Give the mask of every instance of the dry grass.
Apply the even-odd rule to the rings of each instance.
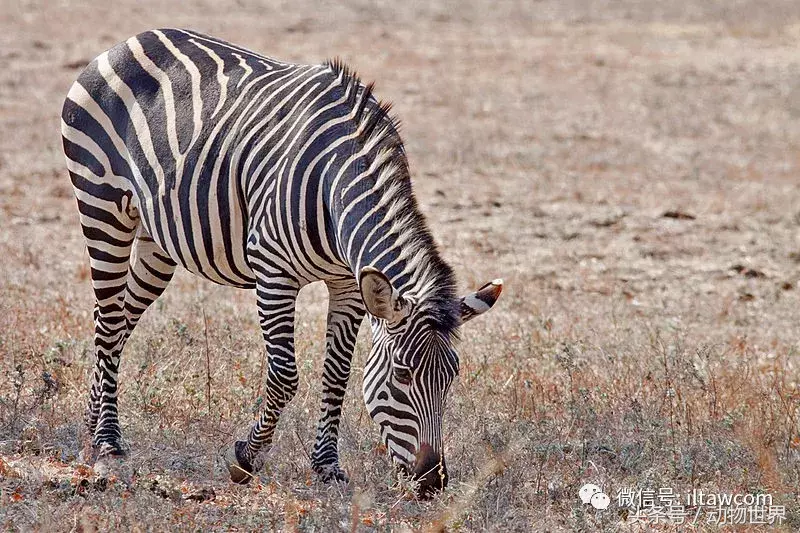
[[[175,5],[147,2],[111,9],[78,2],[4,4],[0,17],[0,444],[0,525],[12,530],[306,529],[606,530],[637,530],[615,506],[600,515],[579,504],[576,491],[588,480],[606,489],[671,487],[677,491],[768,492],[788,510],[783,530],[800,530],[800,208],[800,25],[797,2],[614,2],[599,11],[585,1],[419,3],[403,8],[363,0],[322,6],[309,2]],[[60,152],[58,118],[63,96],[82,65],[96,53],[138,31],[157,26],[188,26],[224,37],[276,57],[313,62],[338,54],[378,83],[378,94],[396,102],[423,209],[465,289],[501,275],[507,288],[496,309],[465,329],[460,380],[449,401],[445,424],[452,487],[433,502],[417,502],[394,478],[359,394],[367,341],[363,330],[341,432],[342,461],[352,480],[348,487],[319,485],[312,476],[307,455],[313,442],[324,339],[325,290],[313,285],[301,294],[297,347],[301,390],[282,418],[266,471],[248,487],[231,486],[216,460],[218,450],[245,430],[257,408],[262,350],[252,294],[210,285],[182,272],[143,320],[124,352],[121,401],[122,427],[133,454],[125,463],[99,473],[80,459],[86,440],[81,422],[90,365],[92,304],[85,251]]]

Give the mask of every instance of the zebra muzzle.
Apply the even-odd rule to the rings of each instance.
[[[443,456],[434,450],[430,445],[424,443],[419,447],[412,473],[412,477],[418,482],[418,495],[422,498],[429,498],[446,487],[448,480],[448,475],[445,461]]]

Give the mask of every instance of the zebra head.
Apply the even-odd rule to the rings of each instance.
[[[363,389],[366,405],[371,417],[379,424],[382,438],[395,465],[418,481],[420,496],[427,497],[446,486],[448,478],[444,455],[442,433],[442,417],[447,392],[458,373],[459,365],[458,355],[452,344],[453,331],[443,331],[437,319],[443,310],[433,308],[423,300],[399,294],[385,275],[378,270],[368,267],[360,272],[361,295],[370,317],[373,339],[372,349],[366,366]],[[502,280],[495,280],[473,293],[449,303],[449,313],[457,315],[455,323],[459,325],[491,308],[502,292]]]

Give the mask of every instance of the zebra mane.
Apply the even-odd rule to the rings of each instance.
[[[397,134],[401,126],[400,120],[391,113],[393,103],[386,101],[379,101],[373,96],[374,82],[363,84],[356,71],[345,64],[341,58],[337,57],[326,61],[325,65],[329,67],[333,73],[341,78],[343,87],[351,87],[357,89],[351,92],[351,104],[356,108],[354,121],[359,129],[359,140],[362,144],[371,139],[376,131],[377,126],[384,125],[396,135],[386,135],[386,137],[397,137],[391,140],[397,143],[402,151],[402,142]]]
[[[392,103],[378,100],[373,95],[374,83],[363,84],[355,71],[348,66],[338,57],[325,62],[335,75],[342,77],[342,87],[351,87],[352,103],[355,110],[354,121],[357,133],[356,142],[363,148],[369,147],[372,154],[376,154],[370,166],[376,178],[376,187],[380,187],[383,194],[391,197],[386,210],[394,219],[391,231],[403,235],[397,239],[406,249],[407,260],[417,264],[417,275],[407,291],[417,299],[420,310],[428,314],[437,330],[446,336],[452,338],[457,336],[460,322],[460,303],[456,296],[456,278],[453,270],[442,258],[413,192],[408,162],[400,133],[400,120],[391,113]]]

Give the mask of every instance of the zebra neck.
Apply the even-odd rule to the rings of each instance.
[[[335,241],[340,256],[347,264],[356,278],[363,267],[370,266],[379,269],[392,281],[394,287],[402,293],[422,298],[441,283],[444,274],[445,284],[450,283],[449,272],[441,272],[443,263],[440,259],[423,216],[418,209],[413,195],[405,164],[396,154],[392,155],[380,154],[370,161],[370,166],[362,165],[366,170],[336,184],[331,191],[331,211],[335,234]],[[382,160],[384,165],[375,165],[375,160]],[[369,172],[370,167],[377,168],[377,172]]]

